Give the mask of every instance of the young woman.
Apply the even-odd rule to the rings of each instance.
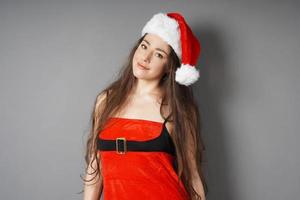
[[[182,15],[178,13],[157,13],[149,20],[142,30],[142,36],[136,43],[131,52],[127,63],[120,73],[118,79],[102,91],[96,98],[92,115],[92,127],[88,138],[86,156],[86,171],[84,189],[84,200],[97,200],[101,197],[106,200],[167,199],[177,200],[198,199],[204,200],[207,193],[207,186],[200,166],[202,162],[202,153],[205,149],[200,136],[200,118],[197,106],[193,96],[192,89],[188,86],[196,82],[199,77],[199,72],[195,67],[200,51],[200,44],[185,21]]]

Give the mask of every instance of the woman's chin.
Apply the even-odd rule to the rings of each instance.
[[[147,79],[147,75],[146,77],[143,73],[142,73],[137,72],[133,73],[136,78],[139,79]]]
[[[139,69],[140,68],[136,68],[133,70],[133,74],[137,77],[144,78],[146,78],[146,74],[147,75],[149,70]]]

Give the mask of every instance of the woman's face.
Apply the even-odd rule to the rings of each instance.
[[[168,61],[168,57],[171,50],[169,45],[158,36],[154,34],[147,34],[139,45],[134,54],[132,63],[133,71],[134,76],[140,79],[151,80],[160,80],[166,71],[166,65]]]

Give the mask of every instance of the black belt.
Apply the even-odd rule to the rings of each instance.
[[[116,153],[121,154],[125,154],[125,152],[130,151],[136,151],[153,152],[151,151],[160,152],[166,152],[172,155],[175,155],[175,148],[173,143],[171,140],[171,138],[167,138],[167,142],[163,137],[165,136],[162,133],[159,137],[152,140],[144,141],[136,141],[126,140],[126,138],[122,137],[116,138],[116,140],[107,140],[98,138],[97,142],[97,146],[98,150],[103,150],[112,151],[116,150]]]
[[[116,153],[121,154],[125,154],[126,151],[144,151],[149,152],[151,151],[166,152],[174,156],[176,157],[173,161],[173,167],[176,172],[177,170],[177,160],[176,155],[175,148],[173,143],[171,143],[165,147],[161,147],[163,146],[159,143],[163,140],[160,140],[157,138],[153,140],[147,141],[126,141],[126,138],[118,138],[115,140],[106,140],[98,138],[97,145],[98,150],[105,150],[109,151],[112,150],[116,150]]]
[[[175,149],[174,145],[172,141],[166,145],[165,146],[161,144],[164,140],[158,139],[162,137],[160,135],[160,137],[153,140],[145,141],[127,141],[125,137],[116,138],[116,140],[106,140],[98,138],[97,142],[97,146],[98,150],[111,151],[117,150],[116,151],[116,153],[121,154],[125,154],[125,152],[130,151],[134,151],[151,152],[155,151],[160,152],[166,152],[176,157],[173,161],[173,167],[176,172],[177,170],[177,161]]]

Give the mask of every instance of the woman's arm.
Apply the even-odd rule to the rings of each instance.
[[[193,156],[190,160],[190,164],[192,169],[191,170],[193,179],[192,177],[192,183],[194,188],[199,195],[200,195],[201,199],[201,200],[205,200],[206,199],[204,191],[204,188],[198,172],[197,170],[197,166],[196,161],[194,157]]]
[[[103,188],[103,178],[100,172],[97,175],[92,181],[88,182],[84,182],[84,191],[83,200],[99,200],[101,196]],[[105,105],[106,94],[105,93],[101,93],[97,98],[95,108],[95,113],[98,113],[99,115],[95,115],[95,123],[99,123],[99,117],[98,117],[102,111]],[[95,159],[93,163],[92,160],[94,159],[90,158],[91,162],[88,166],[87,172],[85,177],[86,181],[91,179],[96,175],[93,173],[97,168],[97,164]],[[97,158],[99,163],[100,170],[101,168],[101,159],[99,159],[99,154],[97,154]]]
[[[88,182],[84,182],[84,191],[83,200],[99,200],[102,193],[103,185],[103,179],[101,175],[99,173],[92,181]],[[94,171],[91,167],[92,165],[95,170],[97,168],[97,164],[95,160],[93,163],[89,165],[87,172],[88,172],[85,177],[86,180],[88,180],[92,179],[95,175],[96,174],[90,174]]]
[[[200,195],[201,199],[202,200],[206,200],[203,184],[199,175],[197,167],[196,156],[196,146],[195,142],[190,135],[187,135],[187,144],[188,142],[187,151],[188,152],[187,154],[189,165],[192,176],[192,184],[195,191]]]
[[[198,172],[197,170],[197,166],[195,156],[195,144],[192,139],[192,138],[187,135],[188,149],[188,159],[190,168],[192,175],[192,183],[193,187],[200,196],[201,198],[201,200],[206,200],[204,189],[203,185]],[[173,123],[169,122],[170,123],[166,123],[167,128],[171,134],[172,132],[173,134],[174,125]]]

